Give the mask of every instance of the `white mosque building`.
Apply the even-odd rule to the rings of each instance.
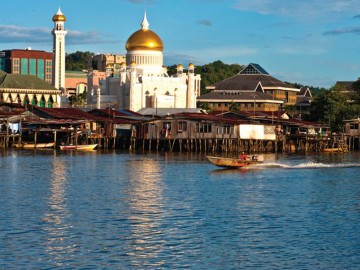
[[[177,65],[177,74],[173,76],[169,76],[166,68],[163,64],[163,51],[164,47],[161,38],[154,32],[149,29],[149,24],[145,13],[141,25],[141,29],[133,33],[128,39],[126,43],[126,63],[122,63],[120,67],[120,73],[112,75],[108,72],[106,81],[101,81],[96,86],[93,79],[93,71],[89,69],[88,80],[88,87],[87,100],[88,106],[102,108],[110,106],[117,109],[126,109],[134,111],[138,111],[148,108],[159,109],[163,108],[186,109],[196,109],[196,99],[200,94],[200,75],[195,75],[194,70],[195,68],[193,64],[189,64],[186,73],[182,64]]]

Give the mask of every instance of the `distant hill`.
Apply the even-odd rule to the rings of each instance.
[[[207,92],[206,87],[220,81],[233,76],[237,74],[244,66],[237,64],[226,64],[219,60],[202,66],[195,66],[195,74],[201,74],[201,93],[203,94]],[[176,74],[176,65],[174,65],[169,67],[169,74],[172,75]]]

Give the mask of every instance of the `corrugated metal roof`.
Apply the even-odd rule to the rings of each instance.
[[[189,113],[199,113],[203,111],[202,109],[198,108],[143,108],[138,111],[139,114],[146,116],[151,116],[155,115],[160,116],[172,115],[172,114],[188,112]]]
[[[289,84],[281,81],[269,75],[257,74],[252,75],[246,74],[239,74],[232,77],[219,82],[214,84],[215,90],[239,90],[244,91],[255,90],[260,81],[263,88],[282,88],[293,89],[299,91],[299,89],[295,88]]]

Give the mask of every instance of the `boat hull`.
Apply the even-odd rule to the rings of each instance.
[[[54,143],[40,143],[36,144],[30,143],[25,143],[21,145],[20,148],[25,149],[30,149],[47,148],[52,148],[54,147]],[[13,146],[17,147],[19,146],[15,145]]]
[[[62,145],[60,146],[60,150],[94,150],[97,146],[97,144],[92,144],[90,145]]]
[[[207,156],[207,159],[213,164],[220,167],[229,168],[239,168],[257,164],[262,163],[262,161],[254,160],[246,160],[231,158],[217,157],[211,156]]]
[[[343,152],[345,153],[349,151],[345,148],[346,149],[342,148],[325,148],[321,150],[323,151],[321,152],[330,153],[338,153]]]

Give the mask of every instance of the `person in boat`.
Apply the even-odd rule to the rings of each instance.
[[[243,160],[247,160],[248,158],[248,156],[244,153],[246,152],[242,152],[240,156],[240,159]]]

